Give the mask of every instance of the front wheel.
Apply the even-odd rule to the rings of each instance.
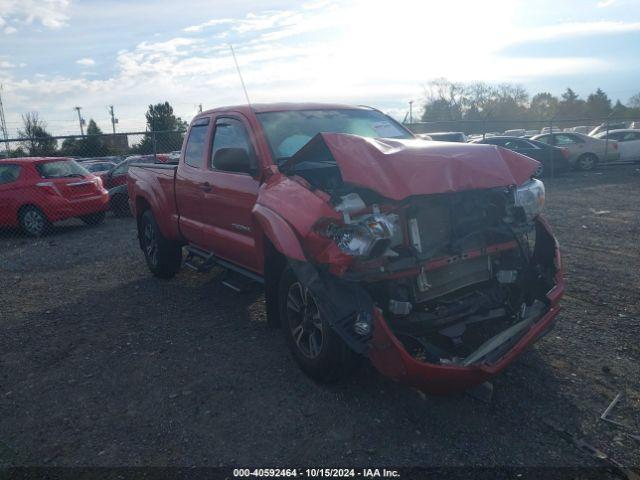
[[[102,223],[105,219],[106,213],[104,212],[99,212],[97,213],[96,213],[80,217],[80,218],[85,224],[90,225],[97,225]]]
[[[325,383],[335,381],[350,372],[355,360],[355,355],[333,329],[321,314],[317,302],[310,290],[299,281],[291,268],[287,267],[282,273],[279,291],[281,324],[286,341],[296,361],[302,370],[313,379]]]
[[[160,278],[172,278],[180,269],[182,257],[182,250],[180,245],[167,239],[161,232],[150,209],[146,210],[142,215],[139,224],[139,233],[140,245],[144,253],[146,262],[153,275]]]

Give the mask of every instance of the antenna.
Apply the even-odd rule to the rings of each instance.
[[[247,102],[248,105],[251,106],[251,104],[247,91],[241,72],[238,64],[232,44],[229,44],[229,45],[233,58],[242,86]]]

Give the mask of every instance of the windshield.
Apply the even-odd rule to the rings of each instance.
[[[82,177],[90,175],[90,172],[73,160],[61,160],[59,161],[45,162],[37,164],[37,169],[42,178]]]
[[[384,138],[414,138],[411,134],[396,122],[380,112],[373,110],[351,109],[342,109],[338,110],[306,110],[258,113],[257,116],[262,126],[273,156],[278,164],[292,156],[302,147],[317,134],[322,132],[354,134],[365,137]]]

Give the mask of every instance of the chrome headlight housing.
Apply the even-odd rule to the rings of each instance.
[[[351,223],[344,225],[339,225],[333,224],[329,225],[325,233],[329,237],[333,239],[342,252],[352,256],[364,258],[373,258],[378,257],[386,253],[398,231],[397,224],[398,219],[397,215],[372,214],[355,219]]]
[[[516,207],[521,207],[525,214],[527,221],[531,221],[542,212],[545,201],[545,188],[543,182],[537,179],[532,179],[515,189],[514,196],[514,203]]]

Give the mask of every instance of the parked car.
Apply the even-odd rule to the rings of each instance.
[[[155,163],[156,159],[153,155],[135,155],[128,157],[110,170],[101,174],[100,176],[106,189],[109,191],[109,203],[111,211],[117,216],[125,216],[130,215],[128,200],[128,191],[126,183],[128,169],[132,163]]]
[[[535,171],[535,176],[539,178],[549,171],[553,168],[553,172],[567,170],[570,168],[569,161],[569,154],[568,149],[551,146],[535,140],[516,137],[497,136],[474,141],[473,143],[495,145],[503,147],[534,159],[540,162]]]
[[[524,136],[528,138],[529,138],[540,133],[540,131],[536,129],[532,130],[526,130]]]
[[[615,130],[628,129],[628,123],[623,121],[611,121],[609,122],[605,122],[595,128],[589,132],[589,136],[596,136],[603,132]]]
[[[539,162],[509,150],[481,144],[426,142],[380,111],[365,107],[313,104],[267,104],[221,108],[200,113],[191,122],[178,165],[133,164],[128,171],[129,202],[137,223],[140,246],[152,275],[163,278],[173,277],[181,267],[183,247],[187,253],[185,265],[202,272],[217,265],[264,285],[268,325],[281,327],[293,357],[307,374],[322,382],[344,375],[356,355],[366,356],[383,375],[427,391],[443,393],[465,390],[494,376],[553,325],[564,286],[558,245],[541,213],[545,197],[543,182],[531,178]],[[529,239],[535,230],[535,246],[530,249]]]
[[[596,138],[603,140],[607,139],[618,144],[619,155],[621,161],[635,161],[640,160],[640,130],[632,129],[622,129],[618,130],[613,130],[597,133]]]
[[[108,205],[108,193],[103,187],[101,180],[72,159],[64,158],[29,157],[0,160],[0,227],[21,227],[24,232],[31,236],[39,236],[45,233],[53,222],[73,217],[77,217],[88,224],[97,224],[103,221]]]
[[[595,128],[597,128],[594,126],[576,126],[571,128],[568,130],[575,133],[579,133],[587,135]]]
[[[546,133],[557,132],[561,132],[562,130],[562,129],[558,127],[553,126],[551,127],[545,127],[541,129],[540,133],[544,134]]]
[[[510,130],[506,130],[503,135],[506,136],[521,137],[525,135],[526,133],[525,129],[514,129]]]
[[[466,136],[463,132],[429,132],[425,134],[429,136],[431,140],[435,141],[454,142],[464,143],[467,141]]]
[[[613,141],[608,141],[582,134],[576,133],[564,133],[544,134],[535,136],[531,139],[544,143],[567,149],[569,153],[569,162],[573,168],[584,171],[589,171],[596,167],[598,163],[614,162],[619,160],[620,156],[617,142]]]
[[[97,161],[88,161],[82,163],[82,166],[88,170],[88,171],[97,175],[108,171],[117,165],[117,164],[113,162]]]

